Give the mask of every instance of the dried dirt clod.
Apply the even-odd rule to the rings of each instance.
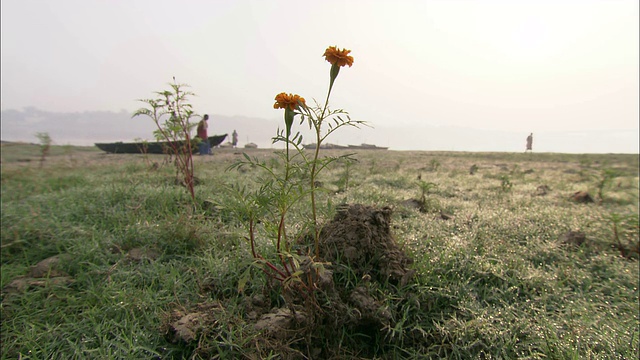
[[[577,191],[579,192],[575,192],[571,197],[571,201],[572,200],[578,203],[592,203],[595,201],[594,200],[588,192],[584,191]]]
[[[35,265],[31,267],[29,272],[27,275],[28,277],[37,278],[67,276],[68,274],[58,269],[61,261],[60,255],[56,255],[41,261]]]
[[[175,335],[174,340],[181,340],[185,342],[190,342],[196,339],[197,333],[198,332],[203,314],[199,313],[191,313],[185,315],[170,325]]]
[[[358,310],[359,314],[358,322],[363,322],[381,327],[387,324],[391,321],[391,315],[388,310],[383,307],[380,302],[375,299],[369,292],[367,288],[363,287],[358,287],[352,291],[349,297],[349,302]]]
[[[574,246],[580,246],[585,243],[586,239],[586,235],[583,232],[579,231],[570,231],[562,235],[560,239],[561,243]]]
[[[410,270],[408,266],[413,262],[397,245],[390,229],[392,209],[388,207],[378,208],[357,204],[341,206],[333,219],[321,229],[319,240],[319,248],[321,258],[334,264],[341,263],[348,265],[359,277],[369,274],[373,280],[384,283],[388,280],[394,284],[399,284]]]
[[[253,296],[251,300],[254,306],[263,307],[267,306],[267,304],[265,296],[261,294],[257,294]]]
[[[247,319],[253,321],[257,320],[260,316],[269,311],[270,306],[269,302],[265,296],[261,294],[257,294],[252,296],[248,296],[243,299],[243,303]]]
[[[271,337],[282,340],[287,338],[297,331],[298,328],[305,325],[307,321],[307,317],[306,313],[299,311],[292,313],[290,309],[286,308],[280,308],[272,312],[264,315],[258,320],[254,326],[254,330],[262,332]]]
[[[183,342],[188,343],[196,341],[201,334],[211,331],[215,328],[218,323],[216,319],[216,313],[223,310],[219,303],[206,302],[197,305],[194,310],[186,314],[187,310],[178,310],[174,309],[167,322],[163,325],[167,339],[173,343]]]
[[[536,196],[543,196],[548,194],[548,193],[551,189],[546,185],[541,185],[537,187],[536,190],[533,195]]]
[[[410,199],[404,200],[401,204],[406,207],[409,208],[418,210],[422,212],[424,212],[424,208],[425,206],[423,202],[417,199],[412,198]]]
[[[75,280],[68,276],[59,276],[57,277],[53,277],[46,279],[40,278],[20,277],[16,278],[6,285],[2,290],[7,293],[16,292],[22,292],[32,287],[62,286],[72,284]]]
[[[153,249],[143,248],[131,248],[127,253],[127,257],[132,260],[136,261],[140,261],[144,259],[155,260],[160,256],[159,252]]]
[[[307,256],[303,256],[301,261],[299,270],[303,272],[306,281],[311,281],[311,284],[306,284],[308,285],[324,291],[330,292],[334,292],[333,272],[330,268],[330,264],[323,262],[317,262]]]

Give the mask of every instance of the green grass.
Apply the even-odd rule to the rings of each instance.
[[[616,247],[611,214],[624,216],[617,236],[626,245],[638,244],[638,155],[601,155],[359,151],[349,168],[348,189],[337,192],[345,183],[345,166],[337,164],[319,176],[328,192],[318,193],[323,219],[331,218],[335,204],[352,203],[394,207],[393,235],[414,261],[416,280],[401,289],[372,284],[394,317],[391,327],[380,330],[375,348],[358,350],[353,344],[370,343],[366,335],[338,330],[327,340],[343,358],[410,359],[418,358],[487,359],[636,359],[639,354],[639,281],[637,257],[624,258]],[[52,147],[51,154],[41,169],[37,145],[2,146],[1,319],[1,359],[96,359],[269,358],[285,358],[274,344],[264,344],[246,313],[246,297],[264,292],[266,279],[257,271],[240,295],[237,284],[252,260],[241,221],[231,216],[227,205],[232,203],[222,186],[229,183],[252,185],[255,170],[224,172],[240,155],[222,149],[210,158],[196,158],[196,175],[203,183],[195,188],[199,204],[193,205],[185,188],[173,184],[174,171],[160,156],[108,155],[90,148]],[[174,311],[190,312],[205,304],[216,303],[215,320],[199,333],[197,342],[171,342],[165,332]],[[60,266],[74,281],[57,285],[52,281],[20,290],[8,289],[14,279],[27,275],[31,266],[53,255],[64,255]],[[442,221],[438,212],[423,213],[403,206],[402,201],[422,196],[417,177],[438,185],[427,194],[454,218]],[[568,198],[580,189],[596,195],[597,176],[607,169],[616,169],[621,175],[604,188],[602,204],[575,204]],[[586,243],[575,248],[561,243],[560,237],[570,230],[586,233]],[[133,259],[125,254],[135,248],[152,249],[160,255],[155,259]],[[308,217],[309,204],[301,203],[290,216],[294,220]],[[271,150],[253,150],[253,154],[269,162],[275,157]],[[541,184],[552,189],[545,196],[533,195]],[[258,245],[267,252],[273,250],[270,241]],[[282,300],[269,292],[274,307]],[[506,177],[512,185],[506,192],[502,183]],[[468,173],[472,164],[479,168],[473,176]]]

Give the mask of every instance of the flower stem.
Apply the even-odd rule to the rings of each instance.
[[[334,81],[331,81],[325,102],[322,112],[315,125],[316,139],[316,144],[310,177],[311,185],[311,202],[313,221],[314,237],[315,255],[316,259],[319,259],[319,233],[317,221],[317,217],[315,197],[315,190],[316,170],[322,138],[321,137],[321,127],[328,105],[329,99]]]

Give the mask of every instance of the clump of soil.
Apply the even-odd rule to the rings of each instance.
[[[560,240],[562,244],[579,247],[580,246],[584,244],[586,240],[586,234],[580,231],[570,231],[561,236]]]
[[[405,285],[413,273],[409,268],[412,261],[397,245],[391,233],[390,228],[392,210],[388,206],[380,209],[357,204],[339,209],[333,220],[322,228],[319,239],[320,258],[331,263],[348,265],[354,273],[360,277],[367,275],[371,276],[372,280],[382,283],[388,281],[395,285]]]
[[[133,261],[139,262],[145,259],[151,260],[152,261],[157,259],[161,255],[158,251],[152,248],[132,248],[126,254],[127,258]]]
[[[550,190],[549,186],[545,185],[541,185],[537,187],[535,193],[532,195],[537,196],[543,196],[547,195]]]
[[[282,340],[299,335],[299,329],[305,327],[308,323],[307,314],[303,311],[292,311],[287,308],[279,308],[272,312],[268,313],[262,316],[256,323],[254,327],[257,331],[263,332],[269,336],[278,340]]]
[[[34,278],[55,277],[68,276],[64,271],[60,270],[61,256],[56,255],[51,257],[50,257],[43,260],[31,267],[27,276]],[[63,261],[69,259],[63,258]]]
[[[446,213],[441,210],[439,214],[439,218],[443,220],[450,220],[454,218],[454,216],[452,214]]]
[[[592,203],[595,201],[594,200],[588,192],[584,191],[579,191],[575,193],[571,196],[571,200],[578,203]]]
[[[163,326],[163,331],[167,340],[173,343],[184,342],[189,343],[197,340],[199,336],[206,334],[210,334],[214,332],[218,322],[216,318],[218,314],[224,312],[221,304],[209,302],[199,303],[193,310],[189,311],[185,309],[174,309],[171,313],[166,315],[165,323]]]
[[[116,254],[124,254],[126,259],[132,262],[140,262],[144,260],[154,261],[158,259],[161,255],[159,251],[153,247],[137,247],[128,249],[127,247],[120,247],[114,244],[110,249],[111,253]]]
[[[412,198],[402,202],[402,205],[406,207],[411,209],[415,209],[423,213],[427,212],[426,204],[422,201],[418,199]]]
[[[24,276],[17,277],[3,288],[3,293],[17,292],[21,292],[33,287],[41,287],[63,285],[61,286],[68,285],[76,281],[61,269],[61,262],[69,261],[67,256],[56,255],[45,259],[30,268],[28,273]]]

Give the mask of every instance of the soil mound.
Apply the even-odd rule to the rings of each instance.
[[[544,196],[548,194],[551,190],[547,185],[541,185],[537,187],[535,193],[532,195],[537,196]]]
[[[333,220],[323,227],[319,236],[320,257],[325,261],[335,264],[346,264],[358,277],[370,276],[372,280],[382,283],[388,281],[394,285],[405,285],[413,274],[409,267],[412,261],[397,245],[391,233],[390,228],[392,211],[388,206],[379,209],[363,205],[356,204],[340,208]]]
[[[594,203],[594,200],[590,194],[584,191],[577,191],[579,192],[575,192],[571,197],[571,201],[572,200],[577,203],[584,203],[582,204],[590,203]]]
[[[567,245],[572,246],[579,247],[584,244],[586,240],[586,234],[580,231],[570,231],[562,235],[560,239],[561,243]]]

